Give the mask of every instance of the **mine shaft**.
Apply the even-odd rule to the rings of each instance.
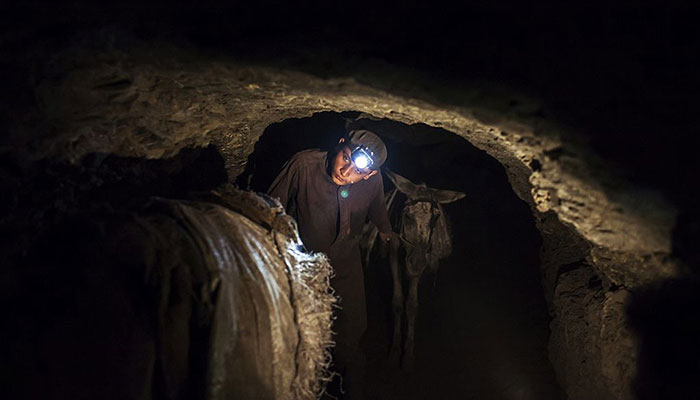
[[[2,398],[199,399],[327,399],[631,400],[696,398],[699,321],[697,162],[691,97],[698,72],[690,67],[692,10],[669,7],[555,9],[536,5],[471,5],[467,14],[434,5],[331,7],[262,1],[254,6],[211,1],[207,4],[25,5],[6,9],[0,43],[5,81],[0,122],[0,277],[5,314]],[[358,246],[357,258],[366,318],[355,356],[362,358],[361,380],[350,382],[339,364],[343,338],[338,317],[348,302],[339,295],[339,259],[312,248],[303,236],[305,222],[270,187],[298,153],[311,149],[326,164],[315,172],[338,185],[337,235]],[[348,226],[357,208],[342,213],[364,181],[344,182],[332,169],[345,153],[355,175],[380,186],[392,235],[385,236],[368,216],[365,227]],[[378,136],[388,155],[374,171],[376,148],[353,142],[357,131]],[[434,261],[439,236],[450,245],[447,255]],[[431,263],[416,277],[409,263]],[[424,230],[411,237],[407,220]],[[358,168],[357,153],[369,159]]]

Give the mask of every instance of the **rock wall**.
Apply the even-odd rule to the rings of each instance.
[[[47,58],[48,49],[39,49],[18,61],[31,65],[27,79],[32,96],[28,107],[12,114],[5,149],[20,150],[34,159],[59,158],[74,161],[89,153],[98,152],[146,158],[169,158],[183,149],[214,144],[223,155],[230,180],[241,173],[257,139],[268,125],[289,118],[306,117],[321,111],[356,111],[409,124],[422,123],[451,131],[483,150],[503,164],[516,194],[529,204],[543,238],[542,262],[545,293],[553,316],[550,352],[555,368],[571,399],[630,399],[629,384],[634,364],[634,342],[625,325],[624,309],[629,290],[677,274],[677,267],[670,259],[670,238],[676,212],[659,195],[630,186],[591,153],[573,128],[560,126],[536,113],[536,104],[520,99],[514,107],[513,94],[492,94],[479,89],[464,89],[462,106],[442,103],[424,88],[398,91],[361,83],[351,77],[324,79],[289,69],[242,64],[223,56],[207,56],[163,43],[133,43],[126,47],[97,46],[87,39]]]

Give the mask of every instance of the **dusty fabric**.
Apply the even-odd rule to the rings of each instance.
[[[220,279],[217,297],[218,306],[213,322],[208,384],[208,399],[248,398],[303,399],[315,398],[321,388],[327,362],[326,350],[330,344],[330,311],[333,299],[329,292],[328,281],[330,269],[324,255],[308,254],[302,251],[293,220],[283,214],[279,205],[270,211],[268,203],[250,193],[231,190],[221,200],[231,208],[198,204],[178,206],[200,238],[207,238],[207,242],[199,244],[209,258],[206,265],[216,268]],[[229,208],[245,210],[245,216]]]
[[[5,359],[17,375],[9,398],[192,399],[317,399],[326,379],[331,337],[331,308],[334,301],[329,288],[330,267],[325,256],[303,252],[294,222],[276,201],[230,188],[222,192],[203,195],[201,201],[155,199],[135,210],[116,211],[110,208],[80,212],[49,228],[32,249],[32,256],[7,275],[27,288],[37,286],[39,290],[28,293],[19,312],[10,315],[17,324],[9,331],[9,345]]]

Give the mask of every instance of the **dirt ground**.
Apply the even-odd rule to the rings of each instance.
[[[416,329],[416,365],[414,373],[406,373],[388,359],[391,336],[391,281],[387,268],[368,271],[368,328],[364,342],[367,359],[367,399],[523,399],[563,399],[548,359],[546,348],[548,329],[545,306],[535,292],[538,281],[522,281],[526,278],[502,276],[503,267],[522,268],[516,261],[507,261],[508,255],[487,254],[475,255],[480,250],[474,244],[455,253],[451,259],[442,265],[436,276],[424,278],[420,288],[420,306]]]

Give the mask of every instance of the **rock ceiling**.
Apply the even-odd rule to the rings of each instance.
[[[550,211],[592,245],[588,259],[614,284],[630,287],[676,273],[676,266],[669,260],[671,232],[676,212],[657,194],[635,188],[615,177],[615,173],[596,158],[577,137],[573,129],[557,125],[533,112],[527,101],[515,107],[505,98],[495,100],[480,90],[464,91],[467,106],[455,106],[429,100],[417,88],[415,93],[400,93],[359,82],[353,78],[325,79],[290,69],[243,64],[221,56],[207,57],[165,45],[136,45],[129,50],[97,50],[81,47],[59,53],[48,62],[42,61],[37,67],[32,84],[36,105],[32,111],[15,114],[10,135],[16,146],[26,148],[33,158],[56,157],[74,161],[91,152],[107,152],[127,156],[154,158],[171,157],[183,148],[215,144],[226,159],[226,166],[231,179],[241,173],[257,139],[270,124],[289,118],[307,117],[322,111],[356,111],[409,124],[422,123],[455,133],[492,156],[504,166],[516,194],[530,205],[536,220]]]

